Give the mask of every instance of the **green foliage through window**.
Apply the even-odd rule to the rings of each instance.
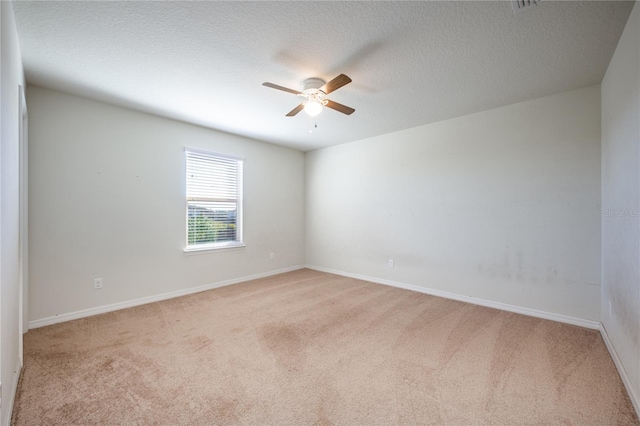
[[[236,237],[236,226],[234,223],[230,223],[223,221],[216,221],[215,219],[201,215],[188,218],[188,245],[214,243],[228,241],[234,241]]]

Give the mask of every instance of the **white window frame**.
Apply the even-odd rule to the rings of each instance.
[[[242,158],[225,154],[189,147],[185,147],[185,156],[184,158],[185,164],[185,245],[184,253],[204,252],[214,250],[226,249],[244,247],[243,230],[243,169],[244,161]],[[235,202],[236,206],[236,221],[235,240],[219,242],[209,243],[189,244],[189,205],[199,202],[220,202],[231,203]],[[193,197],[189,190],[189,153],[202,157],[208,158],[215,162],[217,160],[224,162],[232,161],[236,163],[237,171],[235,182],[236,196],[235,198],[224,199],[216,198],[213,195],[209,197],[204,196]]]

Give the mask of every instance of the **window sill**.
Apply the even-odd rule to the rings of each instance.
[[[203,245],[200,247],[193,247],[185,248],[182,252],[186,255],[192,255],[205,254],[211,252],[224,250],[238,249],[247,246],[243,243],[239,242],[230,242],[228,243],[224,243],[213,245]]]

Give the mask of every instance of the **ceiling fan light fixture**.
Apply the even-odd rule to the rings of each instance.
[[[263,83],[264,86],[294,94],[307,99],[288,112],[285,117],[293,117],[303,110],[310,116],[314,117],[320,114],[323,110],[324,106],[342,113],[348,115],[352,114],[356,110],[349,107],[330,100],[325,98],[326,95],[344,86],[352,81],[348,76],[341,74],[326,84],[324,80],[317,78],[312,78],[305,80],[303,90],[299,91],[291,89],[268,82]]]
[[[304,110],[309,116],[314,117],[318,115],[322,112],[323,108],[323,103],[316,99],[310,99],[304,103]]]

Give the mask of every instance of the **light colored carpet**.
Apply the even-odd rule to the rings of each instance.
[[[640,425],[599,332],[309,270],[298,271],[152,304],[33,330],[25,334],[25,363],[13,416],[13,425],[165,424],[342,425],[446,424],[453,425]]]

